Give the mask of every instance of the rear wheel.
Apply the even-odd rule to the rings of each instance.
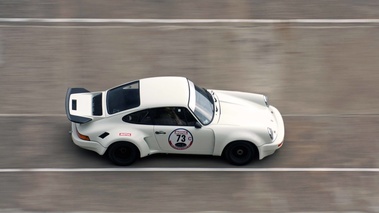
[[[108,152],[108,156],[111,161],[115,164],[121,166],[126,166],[130,165],[136,161],[140,156],[140,153],[137,147],[133,144],[129,142],[118,142],[110,146]]]
[[[248,142],[240,141],[236,141],[238,142],[233,142],[226,147],[225,149],[224,156],[226,160],[230,163],[234,165],[245,165],[251,162],[257,155],[257,153],[252,144]]]

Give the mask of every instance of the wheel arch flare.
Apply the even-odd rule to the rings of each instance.
[[[215,134],[216,136],[215,140],[216,138],[215,148],[213,154],[215,156],[221,156],[224,151],[224,150],[230,143],[239,141],[243,141],[248,142],[255,146],[257,149],[259,155],[259,147],[263,144],[265,144],[265,140],[258,134],[255,133],[251,131],[247,132],[248,131],[233,131],[229,134],[224,132],[225,133],[220,133],[220,135]]]
[[[146,156],[150,154],[150,148],[148,144],[145,140],[143,133],[137,131],[129,132],[124,130],[118,129],[114,129],[116,130],[108,131],[110,135],[106,137],[102,142],[103,146],[108,150],[113,144],[120,142],[127,142],[131,143],[137,147],[140,153],[141,158]]]

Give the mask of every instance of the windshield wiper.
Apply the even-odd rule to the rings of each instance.
[[[215,93],[212,91],[212,94],[207,90],[208,89],[202,88],[206,93],[207,95],[207,99],[212,103],[213,107],[212,111],[214,112],[218,112],[218,108],[216,104],[214,104],[218,101],[217,100],[213,95],[211,95]]]
[[[214,100],[212,95],[207,89],[203,88],[202,88],[205,93],[206,93],[207,97],[207,99],[211,102],[213,103],[211,104],[214,104]]]

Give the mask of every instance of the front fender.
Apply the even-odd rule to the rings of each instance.
[[[256,146],[257,147],[259,147],[266,143],[263,137],[258,133],[253,132],[251,131],[243,130],[239,130],[233,129],[235,130],[226,131],[216,130],[215,133],[216,137],[215,148],[213,154],[213,155],[217,156],[221,156],[224,149],[229,143],[236,141],[245,141],[250,142]]]

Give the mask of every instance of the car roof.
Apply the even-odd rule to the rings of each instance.
[[[188,106],[189,96],[189,86],[188,79],[184,77],[164,76],[166,77],[155,77],[140,79],[140,97],[141,103],[140,107],[144,108],[161,107],[169,106],[184,107]]]

